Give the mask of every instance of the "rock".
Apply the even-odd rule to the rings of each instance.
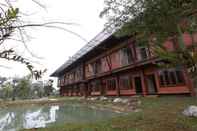
[[[93,101],[94,101],[98,100],[98,97],[92,97],[88,100]]]
[[[112,101],[115,103],[121,103],[122,101],[122,99],[120,98],[116,98]]]
[[[42,98],[34,100],[36,101],[42,101],[49,100],[48,97],[44,97]]]
[[[138,113],[136,112],[141,112],[143,110],[139,109],[136,109],[132,111],[134,112]]]
[[[101,96],[100,99],[101,101],[105,101],[109,99],[108,98],[103,96]]]
[[[135,98],[130,98],[129,101],[130,103],[137,102],[139,100]]]
[[[129,100],[128,99],[124,99],[120,102],[124,104],[130,103],[129,102]]]
[[[190,106],[183,111],[183,115],[191,117],[197,117],[197,106],[192,105]]]
[[[58,99],[49,99],[49,101],[58,101]]]
[[[109,99],[108,97],[108,102],[111,102],[109,103],[113,102],[113,99]]]
[[[142,102],[139,100],[138,99],[137,105],[141,105]]]
[[[91,99],[87,97],[86,100],[89,101]]]

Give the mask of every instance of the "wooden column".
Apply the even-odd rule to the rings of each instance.
[[[119,81],[119,77],[120,76],[116,75],[116,86],[117,96],[120,96],[120,92]]]
[[[159,73],[157,69],[154,74],[156,85],[157,90],[157,94],[159,94],[160,86],[160,82]]]
[[[74,91],[72,86],[71,89],[71,96],[73,96],[73,91]]]
[[[84,97],[88,97],[89,95],[88,82],[84,82],[86,83],[83,83],[82,88],[83,86],[83,95]],[[86,64],[84,61],[82,64],[83,72],[82,76],[82,80],[87,80],[86,75],[86,69],[85,68]]]
[[[104,79],[102,79],[102,84],[103,96],[106,96],[106,92],[107,94],[106,89],[106,80]]]
[[[183,70],[183,73],[186,84],[190,91],[191,96],[196,96],[196,94],[192,80],[187,71],[185,67]]]
[[[67,96],[66,92],[67,93],[66,87],[64,85],[64,89],[63,93],[64,91],[63,95],[66,96]]]
[[[68,89],[67,88],[68,92],[68,96],[70,96],[70,88],[67,87]]]
[[[83,96],[84,95],[83,88],[83,84],[80,84],[79,87],[79,92],[80,96]]]
[[[84,96],[87,97],[89,96],[88,91],[88,87],[87,83],[83,83],[85,84],[82,86],[84,86],[83,90],[84,92]]]
[[[89,96],[87,94],[87,86],[85,82],[83,85],[83,96],[85,97]]]
[[[60,86],[60,96],[62,96],[63,92],[62,94],[63,90],[62,92],[63,88],[64,87]]]
[[[144,72],[144,69],[142,69],[140,74],[141,78],[142,90],[143,97],[144,96],[148,95],[147,94],[147,87],[146,80]]]
[[[104,90],[103,85],[103,81],[104,80],[100,79],[100,88],[101,96],[104,96],[104,91],[103,88]]]

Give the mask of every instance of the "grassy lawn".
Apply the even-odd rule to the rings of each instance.
[[[41,105],[56,104],[60,104],[68,101],[69,102],[76,102],[80,100],[78,96],[78,98],[76,97],[71,98],[65,97],[51,97],[47,99],[34,99],[18,100],[13,101],[11,100],[0,100],[0,108],[2,108],[11,106],[15,106],[30,105]]]
[[[182,96],[178,97],[168,97],[164,96],[166,97],[152,98],[139,98],[142,102],[141,107],[140,105],[141,110],[140,112],[134,113],[130,113],[126,116],[124,116],[112,119],[108,121],[97,122],[93,124],[79,124],[75,123],[71,124],[56,125],[56,126],[43,129],[36,129],[39,131],[197,131],[197,118],[189,118],[182,115],[182,112],[187,106],[192,105],[197,105],[197,98],[187,97]]]

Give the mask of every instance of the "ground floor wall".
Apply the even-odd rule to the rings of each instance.
[[[87,81],[84,83],[80,83],[68,86],[63,86],[60,90],[60,94],[63,96],[125,96],[140,95],[144,95],[142,96],[157,94],[155,95],[168,94],[190,94],[194,95],[195,93],[193,89],[192,84],[186,72],[183,68],[169,69],[160,69],[157,67],[153,65],[149,65],[149,66],[142,67],[115,73],[110,75],[99,78],[92,79]]]

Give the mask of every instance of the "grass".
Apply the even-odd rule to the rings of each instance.
[[[31,130],[46,131],[197,131],[197,118],[190,117],[186,117],[182,115],[182,112],[187,106],[192,105],[197,105],[197,98],[193,97],[184,97],[186,96],[178,97],[168,97],[164,96],[166,97],[152,98],[138,98],[141,99],[142,103],[140,107],[141,111],[139,112],[134,113],[130,113],[126,116],[125,116],[114,118],[109,121],[105,121],[93,123],[80,124],[74,123],[58,125],[55,126],[42,129],[33,129]]]
[[[1,100],[0,103],[0,108],[2,108],[11,106],[15,106],[30,105],[43,105],[56,104],[60,104],[64,103],[68,101],[69,102],[75,102],[79,101],[79,98],[68,98],[62,97],[56,98],[58,97],[54,98],[52,97],[53,98],[45,99],[40,99],[42,100],[34,99],[18,100],[13,101],[11,100]]]

